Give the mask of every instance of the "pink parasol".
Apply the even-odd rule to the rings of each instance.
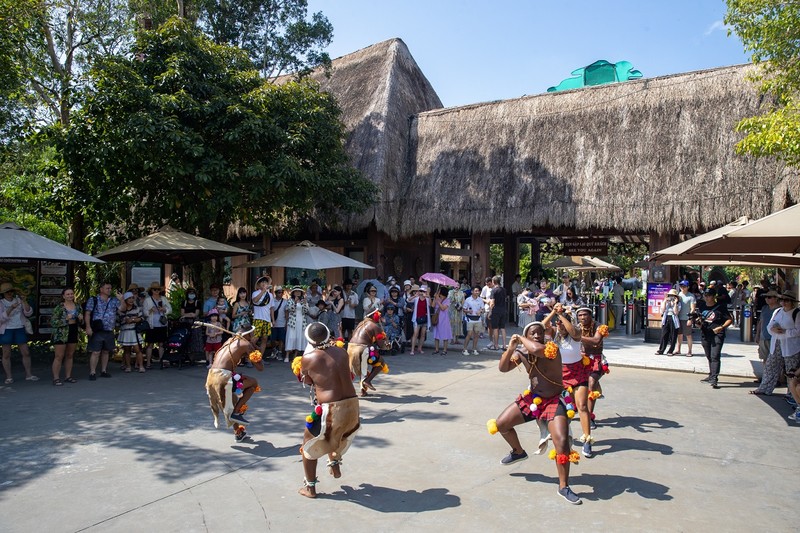
[[[425,273],[418,279],[442,285],[456,288],[459,287],[459,283],[451,278],[441,273]]]

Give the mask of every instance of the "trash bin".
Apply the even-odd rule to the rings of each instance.
[[[753,340],[752,308],[752,305],[746,304],[748,305],[744,305],[742,310],[743,314],[742,321],[740,329],[740,340],[743,342],[752,342]]]
[[[637,317],[636,302],[632,297],[628,302],[626,308],[626,335],[634,335],[638,332],[637,327]]]
[[[599,308],[598,320],[601,325],[608,325],[608,310],[607,305],[605,301],[601,301]]]

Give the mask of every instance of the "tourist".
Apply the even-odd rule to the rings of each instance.
[[[481,318],[485,311],[484,306],[484,302],[480,297],[481,289],[477,286],[472,289],[472,295],[465,299],[463,308],[465,317],[467,333],[465,337],[463,355],[470,355],[469,350],[469,345],[471,339],[472,341],[472,356],[478,356],[479,354],[477,346],[479,337],[484,330]]]
[[[446,356],[448,351],[448,342],[453,339],[452,328],[450,321],[449,309],[451,305],[450,299],[448,297],[448,288],[441,285],[433,298],[431,304],[431,316],[438,315],[438,319],[436,325],[431,328],[433,333],[434,343],[434,350],[433,355],[439,355]],[[442,348],[440,352],[439,346],[440,340],[442,343]]]
[[[342,296],[344,300],[344,304],[340,313],[342,336],[346,342],[350,337],[355,327],[355,310],[359,304],[358,296],[356,292],[352,290],[353,286],[353,281],[349,279],[344,280]]]
[[[137,304],[137,297],[131,292],[126,292],[123,296],[123,301],[120,305],[117,312],[119,316],[120,322],[119,332],[117,340],[118,344],[123,348],[123,364],[122,368],[125,373],[129,373],[132,371],[131,362],[131,352],[134,351],[136,358],[136,367],[139,373],[144,373],[145,369],[141,347],[142,339],[137,329],[137,325],[145,321],[142,310]]]
[[[772,336],[768,327],[775,311],[780,308],[779,295],[773,289],[764,294],[765,305],[761,308],[755,330],[755,341],[758,346],[758,356],[762,361],[766,361],[770,353],[770,349]],[[754,286],[754,293],[756,289]]]
[[[714,389],[718,389],[718,379],[720,371],[720,359],[722,347],[724,343],[726,332],[732,321],[726,304],[717,302],[717,289],[709,287],[703,292],[703,301],[698,303],[696,312],[699,318],[702,340],[702,344],[709,366],[709,375],[700,382],[709,383]]]
[[[424,354],[423,347],[426,337],[427,331],[430,327],[430,301],[427,295],[427,286],[417,287],[419,286],[413,285],[411,291],[417,295],[407,302],[412,314],[412,321],[414,325],[410,355],[415,355],[415,353]]]
[[[487,349],[493,350],[506,349],[506,325],[508,318],[507,294],[504,287],[501,284],[501,278],[499,275],[492,278],[492,287],[489,298],[489,304],[490,340],[490,344]],[[500,331],[502,334],[502,345],[499,344]]]
[[[670,289],[665,297],[662,311],[661,324],[661,336],[659,348],[654,354],[661,355],[667,350],[667,345],[670,345],[666,354],[670,356],[674,354],[675,346],[677,338],[677,333],[680,326],[679,318],[680,310],[680,301],[678,293],[675,289]]]
[[[693,357],[692,348],[692,320],[691,315],[695,314],[696,306],[696,301],[695,297],[690,290],[690,282],[683,279],[680,283],[680,293],[678,294],[679,304],[678,320],[679,324],[675,354],[680,356],[681,352],[681,339],[685,338],[687,346],[687,350],[686,357]]]
[[[304,298],[304,289],[298,285],[291,289],[290,297],[286,304],[286,319],[287,317],[285,346],[286,352],[283,362],[289,362],[291,358],[302,354],[306,347],[306,342],[304,334],[305,329],[310,321],[309,316],[309,307],[307,302]]]
[[[98,362],[100,361],[101,377],[110,379],[111,375],[108,371],[109,354],[115,350],[114,328],[116,323],[117,313],[120,303],[120,299],[111,296],[112,287],[110,282],[101,282],[97,296],[90,297],[86,303],[84,320],[86,325],[86,333],[89,338],[87,349],[90,353],[89,367],[90,371],[89,380],[94,382],[97,378],[96,373]]]
[[[84,322],[82,307],[75,300],[75,295],[73,287],[68,287],[62,290],[62,301],[53,310],[50,323],[52,329],[51,340],[54,351],[54,360],[52,365],[53,385],[60,386],[63,382],[70,383],[78,382],[72,375],[74,353],[77,347],[79,332],[79,328]],[[62,365],[65,373],[65,378],[62,383],[60,376]]]
[[[237,296],[232,308],[233,323],[231,328],[233,332],[241,332],[249,330],[252,324],[252,307],[249,301],[248,291],[244,286],[237,289]]]
[[[780,295],[779,300],[781,307],[774,311],[767,327],[771,335],[770,348],[770,354],[764,366],[764,372],[760,386],[750,393],[760,395],[770,395],[773,391],[782,372],[788,375],[793,374],[800,366],[800,311],[797,307],[797,299],[791,291],[786,291]]]
[[[252,342],[257,346],[264,356],[269,338],[270,340],[273,321],[273,309],[272,296],[270,292],[271,286],[271,278],[265,276],[261,276],[256,280],[255,289],[252,293],[250,300],[253,306],[253,321],[254,331],[252,337]]]
[[[153,282],[148,290],[148,297],[144,300],[143,312],[144,316],[148,321],[150,327],[145,334],[146,348],[146,368],[150,369],[152,365],[152,353],[154,348],[159,348],[159,358],[162,368],[170,364],[164,358],[166,347],[166,343],[168,336],[168,316],[172,310],[170,302],[163,294],[163,289],[158,282]]]

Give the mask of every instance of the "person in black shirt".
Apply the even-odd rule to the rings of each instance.
[[[710,384],[714,389],[718,389],[718,378],[720,370],[720,356],[725,337],[725,330],[733,323],[726,303],[717,301],[717,291],[713,288],[709,288],[704,291],[703,301],[698,303],[696,310],[697,319],[700,324],[702,345],[709,364],[709,375],[701,381]]]
[[[501,276],[495,276],[492,280],[494,286],[491,290],[489,299],[490,311],[490,316],[489,318],[492,329],[491,334],[491,342],[490,349],[506,349],[506,332],[505,327],[508,319],[507,300],[507,294],[504,288],[500,285],[501,280]],[[502,334],[503,345],[498,344],[500,331]]]

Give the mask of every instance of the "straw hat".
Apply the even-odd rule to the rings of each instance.
[[[780,300],[785,301],[791,301],[798,302],[797,298],[792,291],[788,290],[782,293],[779,297]]]
[[[12,284],[8,282],[3,282],[5,283],[0,284],[0,294],[4,294],[7,292],[13,291],[16,292],[17,290]]]
[[[677,291],[673,288],[674,289],[670,289],[667,294],[669,296],[675,296],[677,297],[679,295]]]
[[[127,291],[132,291],[140,289],[142,287],[139,287],[136,283],[132,283],[128,286]]]
[[[301,297],[305,292],[305,290],[300,286],[294,286],[293,288],[292,286],[291,292],[292,294],[297,291],[300,291],[301,293]]]
[[[774,290],[770,290],[762,295],[766,298],[769,297],[775,297],[777,298],[781,296]]]
[[[415,284],[411,286],[410,291],[417,291],[417,293],[420,289],[419,285]]]
[[[148,293],[150,293],[151,294],[153,290],[157,289],[161,291],[162,292],[164,292],[163,286],[158,282],[154,281],[154,283],[153,281],[148,289]]]

